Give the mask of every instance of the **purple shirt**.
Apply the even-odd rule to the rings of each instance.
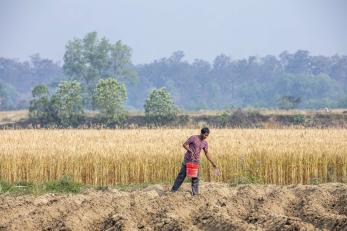
[[[194,159],[198,162],[199,162],[201,149],[204,149],[206,152],[208,149],[208,144],[206,140],[201,140],[199,135],[193,135],[185,142],[188,143],[189,147],[189,149],[193,151]],[[188,150],[185,154],[184,159],[186,162],[193,161],[192,155]]]

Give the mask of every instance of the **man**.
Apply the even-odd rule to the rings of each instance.
[[[201,149],[203,149],[206,157],[210,162],[214,168],[217,176],[220,172],[216,165],[209,155],[208,150],[208,144],[206,140],[209,135],[210,131],[206,126],[205,128],[201,129],[201,135],[194,135],[189,138],[183,145],[183,146],[187,151],[185,154],[183,162],[180,170],[172,188],[170,192],[176,192],[179,188],[183,182],[186,176],[186,163],[191,162],[200,163],[200,155]],[[198,190],[199,183],[199,176],[191,178],[192,192],[193,195],[199,195],[199,188]]]

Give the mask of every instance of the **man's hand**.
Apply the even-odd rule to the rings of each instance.
[[[205,154],[207,159],[209,160],[213,167],[214,168],[214,172],[216,176],[220,176],[221,174],[220,170],[217,168],[217,166],[211,158],[208,152],[209,151],[204,149]]]
[[[216,167],[214,167],[214,173],[216,176],[220,176],[221,174],[220,170]]]
[[[192,161],[196,161],[194,154],[195,153],[191,150],[188,151],[190,152]]]

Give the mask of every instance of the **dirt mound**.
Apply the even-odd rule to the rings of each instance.
[[[0,195],[0,230],[347,230],[347,184],[326,184],[314,186],[260,186],[250,185],[231,187],[225,184],[209,183],[203,183],[200,188],[202,195],[191,197],[189,185],[184,185],[181,191],[174,193],[169,193],[169,186],[154,185],[142,190],[127,192],[110,189],[105,191],[88,190],[82,193],[73,195],[58,195],[48,194],[36,197],[27,195],[23,196]]]

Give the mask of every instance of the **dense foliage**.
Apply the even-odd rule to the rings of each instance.
[[[164,87],[159,89],[154,89],[152,90],[147,98],[144,106],[145,110],[145,114],[146,118],[149,123],[153,123],[158,125],[162,125],[168,122],[172,121],[177,118],[176,117],[178,112],[178,109],[175,104],[171,96]]]
[[[279,56],[251,57],[244,59],[233,59],[223,54],[216,57],[212,64],[199,58],[190,63],[184,60],[184,53],[180,51],[174,52],[170,57],[157,60],[147,64],[143,64],[134,66],[131,61],[131,49],[120,41],[114,44],[104,38],[98,39],[97,34],[93,32],[88,34],[82,39],[75,39],[67,43],[63,66],[48,59],[43,59],[37,54],[30,57],[30,61],[23,62],[16,60],[0,58],[0,110],[27,108],[32,98],[31,93],[33,87],[39,84],[46,84],[49,90],[53,92],[61,80],[75,80],[80,82],[83,107],[90,108],[94,91],[99,80],[111,77],[126,85],[127,97],[126,108],[143,110],[146,99],[152,90],[165,87],[179,107],[186,110],[211,109],[221,109],[237,107],[301,108],[346,107],[347,103],[347,56],[311,56],[308,51],[300,50],[294,53],[282,52]],[[297,103],[291,104],[285,99],[301,99]]]
[[[17,60],[12,59],[0,58],[0,99],[2,94],[6,94],[6,96],[1,97],[6,100],[0,100],[0,110],[7,110],[24,108],[28,108],[31,98],[31,92],[35,85],[44,84],[48,85],[49,89],[53,89],[57,87],[58,83],[62,80],[66,79],[61,66],[58,62],[53,62],[52,60],[41,58],[39,54],[36,54],[31,56],[29,61],[22,62]]]
[[[85,35],[84,39],[75,39],[67,43],[64,58],[64,66],[63,64],[64,73],[71,79],[76,80],[81,82],[84,102],[84,107],[92,107],[92,102],[93,92],[100,79],[111,78],[124,81],[128,80],[130,82],[135,80],[137,76],[134,68],[131,62],[131,48],[119,41],[114,44],[110,43],[105,37],[98,39],[96,32],[92,32]]]
[[[31,120],[34,125],[39,125],[43,127],[50,125],[56,125],[59,127],[76,127],[82,123],[84,118],[84,113],[82,105],[81,88],[80,83],[76,81],[61,81],[56,90],[52,96],[50,96],[48,89],[46,85],[39,85],[34,88],[32,92],[33,99],[30,103],[29,112],[29,116]]]
[[[183,60],[184,52],[176,52],[169,58],[160,59],[148,64],[137,66],[139,81],[137,85],[128,87],[129,100],[128,104],[137,108],[141,107],[150,89],[165,86],[180,107],[191,110],[202,109],[218,109],[236,107],[281,107],[281,99],[287,96],[301,99],[300,103],[295,106],[306,108],[335,107],[345,104],[347,89],[347,56],[335,56],[331,57],[321,56],[310,56],[308,52],[300,50],[293,54],[284,52],[277,57],[273,56],[257,57],[249,57],[248,59],[234,60],[227,56],[223,55],[216,57],[212,65],[205,61],[199,60],[189,63]]]
[[[101,79],[97,85],[95,91],[94,98],[94,102],[96,107],[100,112],[100,118],[103,123],[109,124],[116,123],[122,121],[125,117],[125,113],[124,104],[126,100],[126,89],[124,84],[120,84],[117,80],[110,78],[105,79]]]

